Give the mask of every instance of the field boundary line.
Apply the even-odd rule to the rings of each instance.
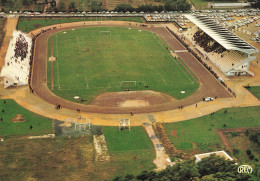
[[[163,49],[166,48],[162,45],[161,41],[158,41],[158,40],[154,34],[153,32],[152,34],[154,39],[160,44]]]
[[[79,48],[80,48],[78,37],[76,34],[77,43]]]
[[[56,36],[56,46],[57,60],[56,58],[57,66],[57,79],[59,87],[60,90],[60,86],[59,75],[59,67],[58,60],[59,62],[58,58],[58,54],[57,41],[57,33]]]
[[[199,79],[191,69],[190,71],[190,69],[186,63],[179,57],[175,58],[180,61],[181,64],[183,64],[183,67],[187,70],[197,83],[201,82],[200,81]]]
[[[88,81],[86,76],[84,75],[87,86],[87,89],[89,89]]]
[[[161,73],[156,73],[159,74],[161,78],[167,87],[167,85],[168,85],[166,81],[163,77]]]

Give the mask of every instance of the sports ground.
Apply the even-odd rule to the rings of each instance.
[[[212,151],[223,147],[215,131],[220,128],[243,127],[250,127],[259,126],[259,107],[253,107],[242,109],[231,108],[225,113],[223,108],[259,105],[259,100],[241,86],[247,85],[249,81],[259,82],[259,65],[253,63],[254,72],[256,72],[256,77],[229,81],[229,85],[237,92],[237,98],[231,97],[227,91],[218,82],[164,27],[138,27],[135,23],[111,22],[101,24],[92,22],[84,24],[80,22],[77,24],[63,25],[53,25],[59,27],[41,35],[37,38],[35,49],[35,57],[33,67],[32,83],[35,93],[30,93],[28,87],[22,87],[15,89],[1,89],[1,99],[6,99],[8,104],[3,104],[5,111],[1,116],[4,120],[0,132],[6,140],[0,150],[0,166],[5,169],[0,173],[0,178],[11,179],[20,179],[43,178],[47,180],[55,177],[64,180],[65,178],[94,180],[109,179],[116,175],[135,174],[142,170],[152,170],[155,166],[162,169],[165,164],[157,164],[153,165],[152,160],[158,157],[163,160],[157,149],[150,144],[155,141],[146,130],[145,132],[142,127],[133,127],[148,123],[184,121],[180,123],[165,124],[165,129],[171,142],[180,150],[190,152]],[[117,127],[103,127],[103,132],[106,138],[110,158],[110,162],[100,162],[92,160],[96,153],[94,153],[92,136],[68,137],[57,137],[53,139],[43,139],[29,140],[26,135],[34,135],[52,133],[51,122],[50,118],[63,121],[69,118],[75,118],[80,116],[88,117],[93,125],[112,125]],[[188,96],[180,94],[184,98],[178,97],[179,92],[175,95],[167,93],[162,80],[155,76],[150,71],[156,71],[163,75],[166,81],[174,81],[163,69],[177,70],[176,65],[169,62],[183,65],[183,70],[192,78],[198,80],[198,88],[194,89],[194,93]],[[130,47],[123,44],[119,45],[110,43],[102,44],[113,38],[113,42],[126,41],[113,36],[112,29],[123,29],[127,32],[124,36],[128,37],[127,41],[133,43],[129,32],[136,31],[136,35],[143,33],[150,34],[149,43],[143,45],[148,56],[135,47]],[[147,106],[134,108],[114,106],[111,101],[120,102],[118,91],[121,91],[122,96],[126,99],[148,99],[153,95],[154,102]],[[96,97],[95,101],[83,96],[91,85],[102,92],[111,91],[117,92],[108,92]],[[57,59],[54,63],[54,89],[51,93],[51,74],[50,63],[48,59],[51,53],[51,38],[53,48],[52,53]],[[131,131],[126,130],[122,132],[118,131],[118,121],[122,118],[131,118]],[[110,77],[111,62],[119,70],[114,73],[120,73],[120,77],[133,79],[133,72],[136,83],[118,79],[118,75]],[[123,50],[146,57],[142,66],[134,57],[124,57]],[[15,117],[18,113],[25,116],[26,122],[19,122],[5,121]],[[152,59],[156,55],[154,50],[148,48],[159,49],[164,56],[158,53],[158,59],[166,64],[151,64],[157,59]],[[88,100],[79,104],[68,100],[76,95]],[[7,99],[13,99],[28,110],[49,118],[45,118],[32,114],[16,105],[12,101]],[[166,46],[173,50],[181,59],[168,58],[169,50],[167,52]],[[207,96],[218,96],[218,99],[211,102],[201,102],[202,98]],[[94,80],[89,82],[77,70],[84,69],[84,75],[90,73]],[[90,32],[91,28],[94,41],[94,34],[99,35],[103,40],[95,39],[95,43],[87,41],[92,38]],[[71,91],[68,98],[60,94],[65,91],[64,85]],[[72,34],[77,31],[88,31],[85,36]],[[107,87],[114,80],[119,86],[114,86],[110,91]],[[160,93],[160,99],[153,94],[148,94],[152,89]],[[64,109],[55,110],[55,103],[60,103]],[[97,66],[88,62],[86,57],[92,57]],[[78,85],[87,89],[81,90],[82,95],[76,92]],[[153,89],[153,84],[162,84],[161,89]],[[122,61],[132,72],[129,75],[125,66],[120,66]],[[146,81],[149,89],[144,88],[141,81]],[[15,137],[11,138],[16,131],[18,125],[20,130]],[[120,56],[110,49],[120,50]],[[135,65],[123,62],[131,59]],[[140,76],[140,71],[150,77]],[[184,104],[185,109],[175,109]],[[103,67],[101,72],[93,70]],[[70,42],[65,39],[61,37],[70,37]],[[161,94],[166,95],[163,103]],[[193,120],[183,121],[196,117],[201,117]],[[77,108],[81,108],[81,112],[75,112]],[[129,112],[133,110],[135,114],[131,116]],[[202,117],[213,112],[216,114]],[[74,59],[66,54],[73,54]],[[131,89],[131,91],[122,91],[125,89]],[[103,58],[96,55],[101,53]],[[103,113],[117,113],[115,114],[101,114]],[[33,125],[33,129],[29,129],[30,125]],[[99,32],[93,31],[102,28]],[[65,42],[72,46],[67,47]],[[78,41],[82,47],[77,46]],[[3,133],[6,129],[8,134]],[[105,60],[104,56],[110,58]],[[61,87],[57,86],[59,81]],[[177,87],[173,86],[173,90]]]
[[[39,36],[36,41],[35,52],[32,76],[32,86],[36,93],[43,99],[54,104],[61,104],[63,107],[87,112],[112,113],[127,113],[131,112],[138,113],[151,112],[175,109],[181,106],[186,106],[201,101],[203,97],[213,96],[222,97],[229,97],[231,96],[221,84],[188,52],[169,32],[165,27],[158,27],[150,26],[138,23],[128,23],[120,21],[108,22],[91,22],[70,23],[57,27],[57,25],[50,26],[55,28]],[[58,57],[57,61],[53,61],[53,69],[48,68],[47,74],[47,66],[50,65],[48,58],[52,54]],[[180,57],[176,60],[170,53],[171,50],[178,51],[175,55]],[[81,98],[79,102],[75,103],[71,101],[76,95]],[[132,100],[141,102],[142,106],[136,107],[136,102],[131,102]],[[75,31],[83,31],[82,35],[76,35]],[[53,84],[53,93],[49,90]],[[123,34],[128,34],[123,40]],[[85,34],[84,31],[91,31]],[[182,90],[186,94],[181,94]],[[130,100],[130,104],[126,101]],[[53,79],[51,79],[53,73]]]
[[[85,28],[72,29],[56,33],[49,37],[48,44],[48,54],[53,51],[53,56],[57,58],[53,63],[53,75],[54,88],[53,92],[57,95],[71,101],[76,101],[73,96],[78,96],[83,100],[83,103],[91,103],[97,95],[107,92],[116,92],[128,90],[134,91],[145,90],[151,90],[165,93],[177,99],[182,99],[193,94],[198,89],[199,85],[181,64],[178,60],[171,55],[168,46],[161,41],[155,33],[132,28],[120,27],[91,27]],[[51,64],[48,60],[48,86],[51,90]],[[180,92],[185,91],[185,93]]]

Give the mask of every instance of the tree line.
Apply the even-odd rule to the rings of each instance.
[[[139,6],[136,8],[132,7],[132,5],[130,4],[118,4],[114,10],[114,11],[121,12],[134,12],[132,11],[141,12],[151,12],[158,11],[156,12],[169,11],[186,11],[190,10],[191,6],[186,0],[174,1],[176,0],[168,0],[164,2],[164,5],[158,5],[147,4]]]
[[[256,163],[251,174],[243,173],[238,173],[238,167],[241,165],[236,165],[234,161],[226,160],[222,157],[213,154],[208,157],[204,158],[196,164],[194,160],[191,160],[176,164],[171,167],[167,167],[166,169],[159,172],[149,171],[144,171],[139,174],[135,176],[130,174],[123,176],[118,176],[113,179],[113,181],[172,181],[218,181],[222,180],[235,181],[254,181],[260,179],[260,164]]]
[[[122,12],[148,12],[153,12],[158,11],[156,12],[169,11],[186,11],[190,10],[191,6],[186,0],[178,0],[180,1],[174,0],[166,0],[164,4],[165,5],[158,5],[146,4],[139,6],[136,8],[135,8],[130,4],[119,4],[115,7],[113,11]],[[57,7],[55,6],[50,7],[50,11],[66,11],[67,9],[71,12],[73,12],[78,11],[78,7],[77,7],[75,2],[73,1],[66,7],[65,3],[61,1]],[[102,6],[102,2],[96,1],[92,1],[89,6],[90,11],[92,12],[107,11],[107,9],[104,9]]]
[[[169,11],[186,11],[190,10],[191,6],[186,0],[162,0],[163,5],[159,5],[147,4],[141,5],[136,8],[135,8],[130,4],[118,4],[113,10],[113,11],[122,12],[151,12],[158,11],[156,12]],[[63,12],[67,11],[72,12],[77,12],[79,8],[76,3],[75,1],[71,1],[66,7],[66,4],[62,1],[60,1],[56,6],[56,0],[52,0],[50,3],[50,7],[46,11]],[[0,4],[4,7],[9,7],[5,9],[7,9],[15,11],[19,11],[21,7],[21,5],[28,7],[33,4],[36,4],[36,0],[21,0],[21,4],[18,5],[18,3],[15,4],[15,0],[0,0]],[[103,6],[102,2],[95,0],[89,2],[88,7],[89,11],[93,12],[108,11]],[[162,1],[160,0],[154,0],[157,1]]]

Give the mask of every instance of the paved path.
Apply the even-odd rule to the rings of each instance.
[[[144,123],[143,126],[145,129],[148,135],[152,142],[156,153],[156,157],[154,161],[153,161],[157,168],[157,171],[165,169],[169,164],[170,166],[170,162],[167,161],[167,159],[170,159],[168,155],[169,154],[166,154],[165,148],[163,146],[161,142],[157,137],[154,132],[152,125],[149,123]]]

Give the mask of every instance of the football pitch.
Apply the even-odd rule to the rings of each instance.
[[[97,96],[106,92],[113,92],[129,90],[133,91],[138,90],[152,90],[165,93],[178,99],[182,99],[192,94],[198,89],[199,85],[178,61],[170,53],[167,47],[156,34],[150,32],[132,28],[114,27],[90,27],[86,28],[80,28],[63,31],[52,35],[48,40],[48,57],[47,57],[48,65],[47,84],[51,90],[51,64],[48,59],[51,55],[51,49],[53,49],[53,56],[57,58],[53,63],[53,74],[54,90],[52,90],[56,95],[69,100],[74,101],[74,96],[78,96],[85,101],[82,103],[89,103]],[[185,90],[185,95],[180,92]]]

